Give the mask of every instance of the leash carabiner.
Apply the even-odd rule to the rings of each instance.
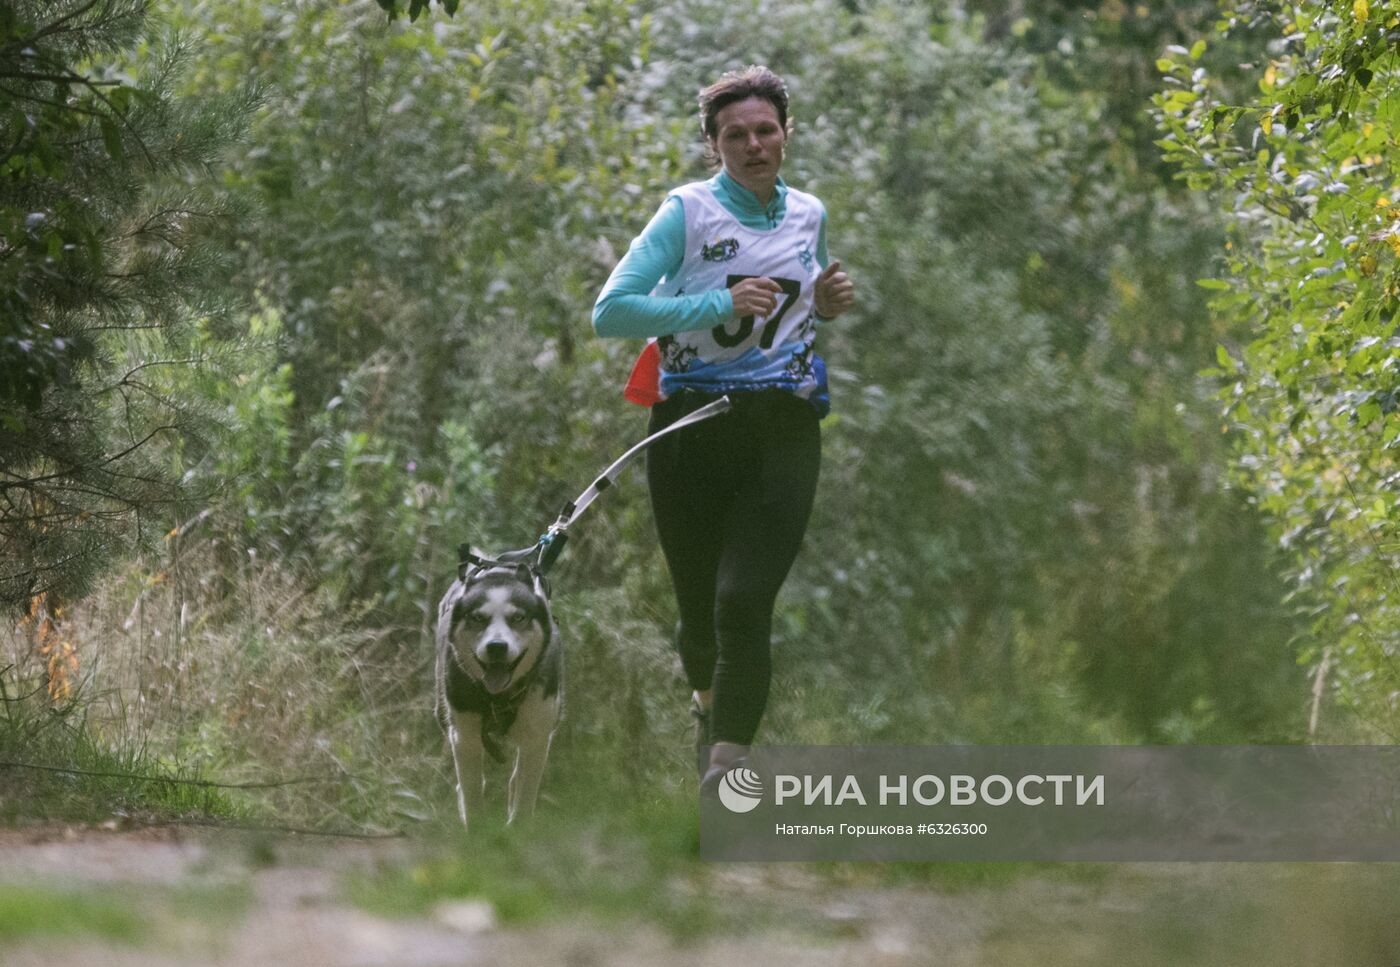
[[[537,568],[542,574],[547,572],[562,552],[567,541],[568,536],[564,529],[553,524],[550,529],[540,538],[538,545],[540,552],[537,564]]]

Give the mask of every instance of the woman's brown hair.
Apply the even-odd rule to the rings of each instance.
[[[725,72],[716,82],[700,91],[699,102],[702,131],[707,141],[712,141],[718,134],[716,117],[719,111],[730,104],[753,97],[765,98],[775,107],[780,125],[786,133],[790,133],[788,125],[788,94],[784,81],[765,66],[751,65],[741,70]]]

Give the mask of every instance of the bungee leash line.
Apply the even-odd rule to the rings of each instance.
[[[574,500],[565,504],[558,517],[534,545],[503,553],[494,558],[487,558],[472,552],[468,544],[459,544],[459,578],[464,578],[468,567],[523,566],[542,577],[558,558],[567,541],[567,530],[602,493],[613,486],[621,472],[647,448],[668,434],[727,412],[733,406],[730,397],[725,395],[677,420],[661,430],[644,438],[626,451],[610,465]]]

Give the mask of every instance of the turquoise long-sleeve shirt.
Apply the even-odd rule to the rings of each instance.
[[[631,245],[608,279],[593,308],[593,324],[598,336],[638,338],[660,336],[678,332],[708,329],[734,320],[732,297],[727,288],[672,297],[650,295],[660,279],[673,277],[682,267],[686,234],[682,199],[670,195]],[[780,225],[786,212],[787,185],[779,177],[773,196],[765,207],[756,196],[722,170],[706,182],[723,207],[746,227],[766,231]],[[819,265],[827,267],[826,214],[823,210],[816,255]]]

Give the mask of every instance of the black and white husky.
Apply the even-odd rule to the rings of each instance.
[[[547,584],[526,565],[489,563],[465,566],[440,603],[436,633],[436,708],[445,728],[455,762],[459,811],[464,825],[482,807],[485,755],[504,763],[507,750],[516,750],[508,794],[508,822],[532,814],[554,729],[560,714],[562,695],[562,643],[551,613]]]

